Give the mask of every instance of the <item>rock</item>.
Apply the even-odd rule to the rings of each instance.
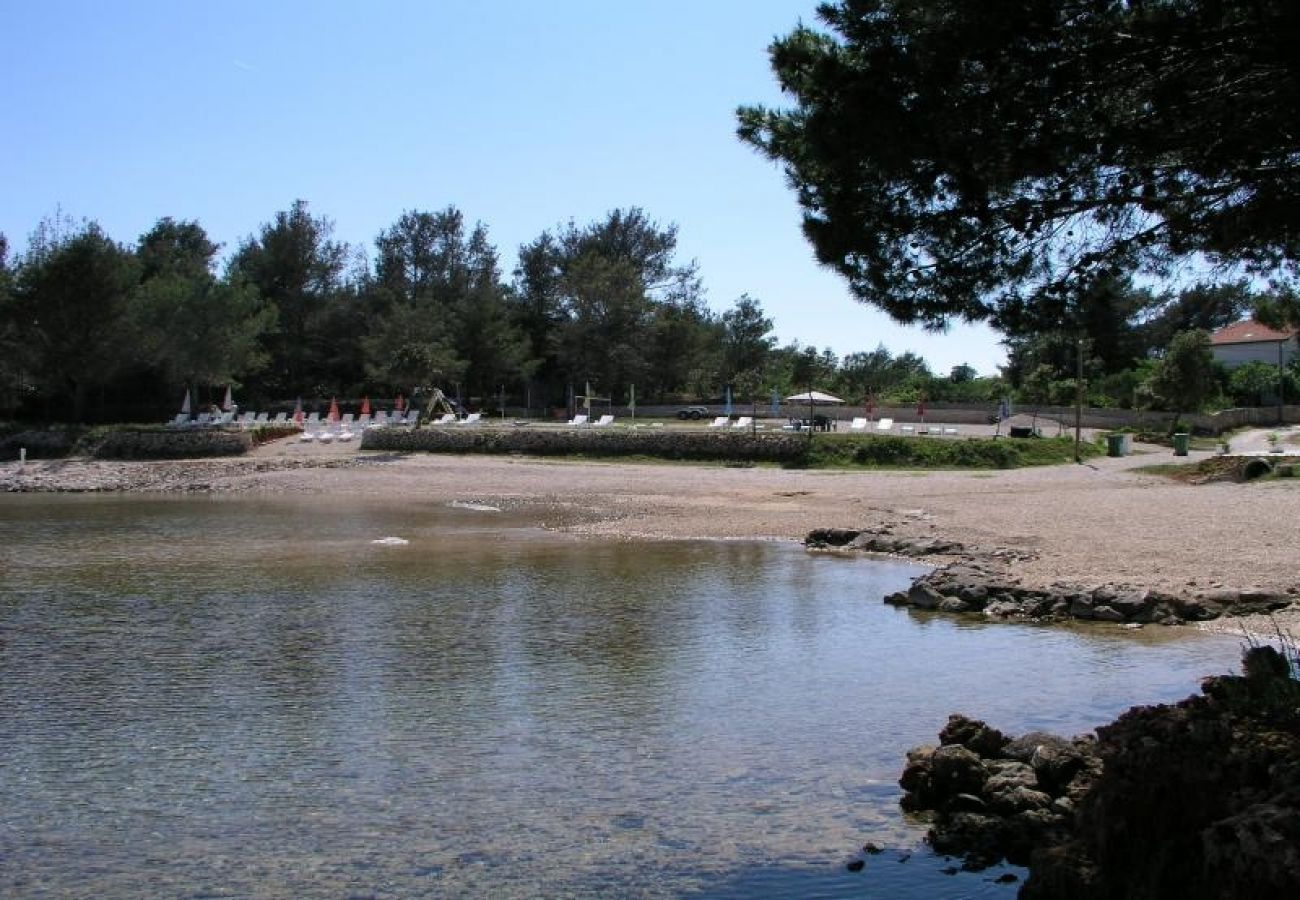
[[[1155,604],[1155,598],[1149,591],[1125,591],[1106,601],[1101,600],[1094,595],[1097,603],[1110,607],[1121,615],[1121,620],[1131,620],[1136,619],[1150,610]]]
[[[1035,753],[1043,746],[1051,745],[1062,748],[1070,747],[1070,742],[1062,737],[1045,732],[1033,731],[1016,738],[1011,739],[1003,749],[1003,757],[1030,765]]]
[[[940,743],[944,745],[956,744],[963,746],[982,757],[993,758],[999,756],[1009,739],[998,730],[977,719],[972,719],[960,714],[949,715],[947,723],[939,734]]]
[[[1024,615],[1024,611],[1020,604],[1011,599],[1000,599],[989,603],[985,606],[983,612],[988,618],[1012,618]]]
[[[988,761],[985,768],[990,772],[985,785],[986,792],[1002,791],[1017,787],[1035,789],[1039,787],[1038,776],[1029,764],[1008,759]]]
[[[1039,744],[1032,753],[1029,762],[1042,789],[1056,796],[1062,795],[1073,778],[1085,767],[1087,754],[1079,744],[1056,741],[1047,741]]]
[[[1080,619],[1090,619],[1094,617],[1094,602],[1092,598],[1086,595],[1079,594],[1075,596],[1071,601],[1069,613],[1072,617]]]
[[[907,606],[911,603],[908,592],[899,591],[887,595],[882,599],[885,604],[896,606]]]
[[[953,614],[972,612],[971,607],[964,601],[957,597],[945,596],[940,602],[937,608],[941,612]]]
[[[846,867],[847,871],[852,872],[861,872],[865,866],[865,861],[858,859],[847,862]]]
[[[917,581],[908,592],[908,598],[911,605],[920,609],[936,609],[944,598],[941,594],[928,584],[923,581]]]
[[[1125,618],[1124,614],[1109,606],[1102,605],[1093,608],[1091,618],[1098,621],[1117,623],[1124,622]]]
[[[935,750],[930,759],[932,787],[937,794],[946,798],[960,793],[981,794],[983,786],[988,774],[983,762],[978,755],[960,745],[944,745]]]
[[[986,789],[986,797],[992,810],[1004,816],[1008,816],[1032,810],[1049,810],[1054,800],[1049,794],[1020,785],[1006,786],[998,790],[992,789],[992,778]]]

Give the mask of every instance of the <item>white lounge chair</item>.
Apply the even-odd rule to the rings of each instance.
[[[892,418],[883,418],[877,421],[876,426],[876,431],[891,431],[895,422]]]
[[[430,423],[434,425],[447,425],[457,422],[457,417],[455,413],[446,413]]]
[[[239,420],[239,424],[241,428],[246,429],[251,428],[254,424],[257,414],[253,411],[246,411]]]
[[[958,435],[958,428],[954,427],[944,427],[941,432],[945,435]]]
[[[570,426],[584,426],[589,424],[589,416],[585,414],[577,414],[570,420],[566,424]]]
[[[603,414],[593,425],[593,427],[604,427],[611,426],[615,420],[615,416],[610,414]]]
[[[269,423],[269,413],[265,412],[256,415],[253,424],[254,427],[266,427]]]
[[[730,416],[718,416],[706,427],[711,428],[723,428],[728,427],[730,420]]]
[[[313,443],[316,439],[316,433],[309,429],[304,428],[299,437],[298,440],[303,443]]]
[[[355,424],[356,424],[359,429],[369,428],[372,423],[372,416],[370,413],[361,414],[357,419]]]
[[[915,426],[908,424],[900,425],[900,432],[909,434],[915,432]]]
[[[186,413],[178,413],[173,419],[166,423],[167,427],[183,427],[189,424],[189,415]]]
[[[279,412],[271,424],[275,426],[286,426],[290,424],[289,419],[289,414],[285,412]]]
[[[753,424],[753,418],[749,416],[741,416],[730,426],[734,429],[749,429]]]
[[[868,430],[868,419],[864,417],[856,417],[850,422],[849,430],[858,432]]]
[[[467,415],[463,420],[459,420],[459,424],[464,425],[469,425],[482,424],[482,412],[475,412]]]
[[[316,411],[312,411],[307,417],[305,424],[308,428],[317,426],[321,424],[320,413]]]

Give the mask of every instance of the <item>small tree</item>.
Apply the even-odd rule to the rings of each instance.
[[[1153,395],[1174,413],[1169,434],[1175,432],[1181,413],[1198,411],[1217,391],[1216,367],[1211,350],[1209,334],[1202,329],[1177,333],[1171,342],[1163,358],[1157,363],[1151,377],[1150,386]]]

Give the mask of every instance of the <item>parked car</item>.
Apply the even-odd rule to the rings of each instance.
[[[683,407],[677,410],[677,418],[683,420],[692,419],[697,420],[710,416],[709,407],[702,405],[695,405]]]

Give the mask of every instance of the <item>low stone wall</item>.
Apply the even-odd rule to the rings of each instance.
[[[251,434],[242,431],[219,429],[199,430],[124,430],[111,432],[89,450],[91,456],[102,459],[172,459],[235,456],[248,452],[253,446]]]
[[[1177,625],[1189,621],[1208,621],[1224,615],[1242,615],[1271,612],[1290,606],[1297,598],[1288,594],[1259,590],[1215,589],[1181,596],[1114,582],[1101,582],[1090,585],[1059,583],[1043,589],[1023,586],[1007,572],[1006,563],[1014,561],[1015,553],[1003,550],[981,552],[939,538],[901,539],[882,531],[843,529],[818,529],[806,536],[805,545],[814,549],[835,549],[921,557],[930,556],[959,557],[960,561],[945,565],[917,579],[908,589],[885,596],[885,604],[953,614],[974,615],[989,619],[1051,621],[1075,619],[1138,626],[1149,624]]]
[[[455,427],[409,429],[389,427],[365,430],[361,444],[361,449],[403,452],[480,453],[545,455],[644,456],[667,459],[796,463],[805,458],[808,444],[807,437],[794,433],[755,433],[735,430],[722,432],[588,427],[562,429],[558,428],[453,426]]]

